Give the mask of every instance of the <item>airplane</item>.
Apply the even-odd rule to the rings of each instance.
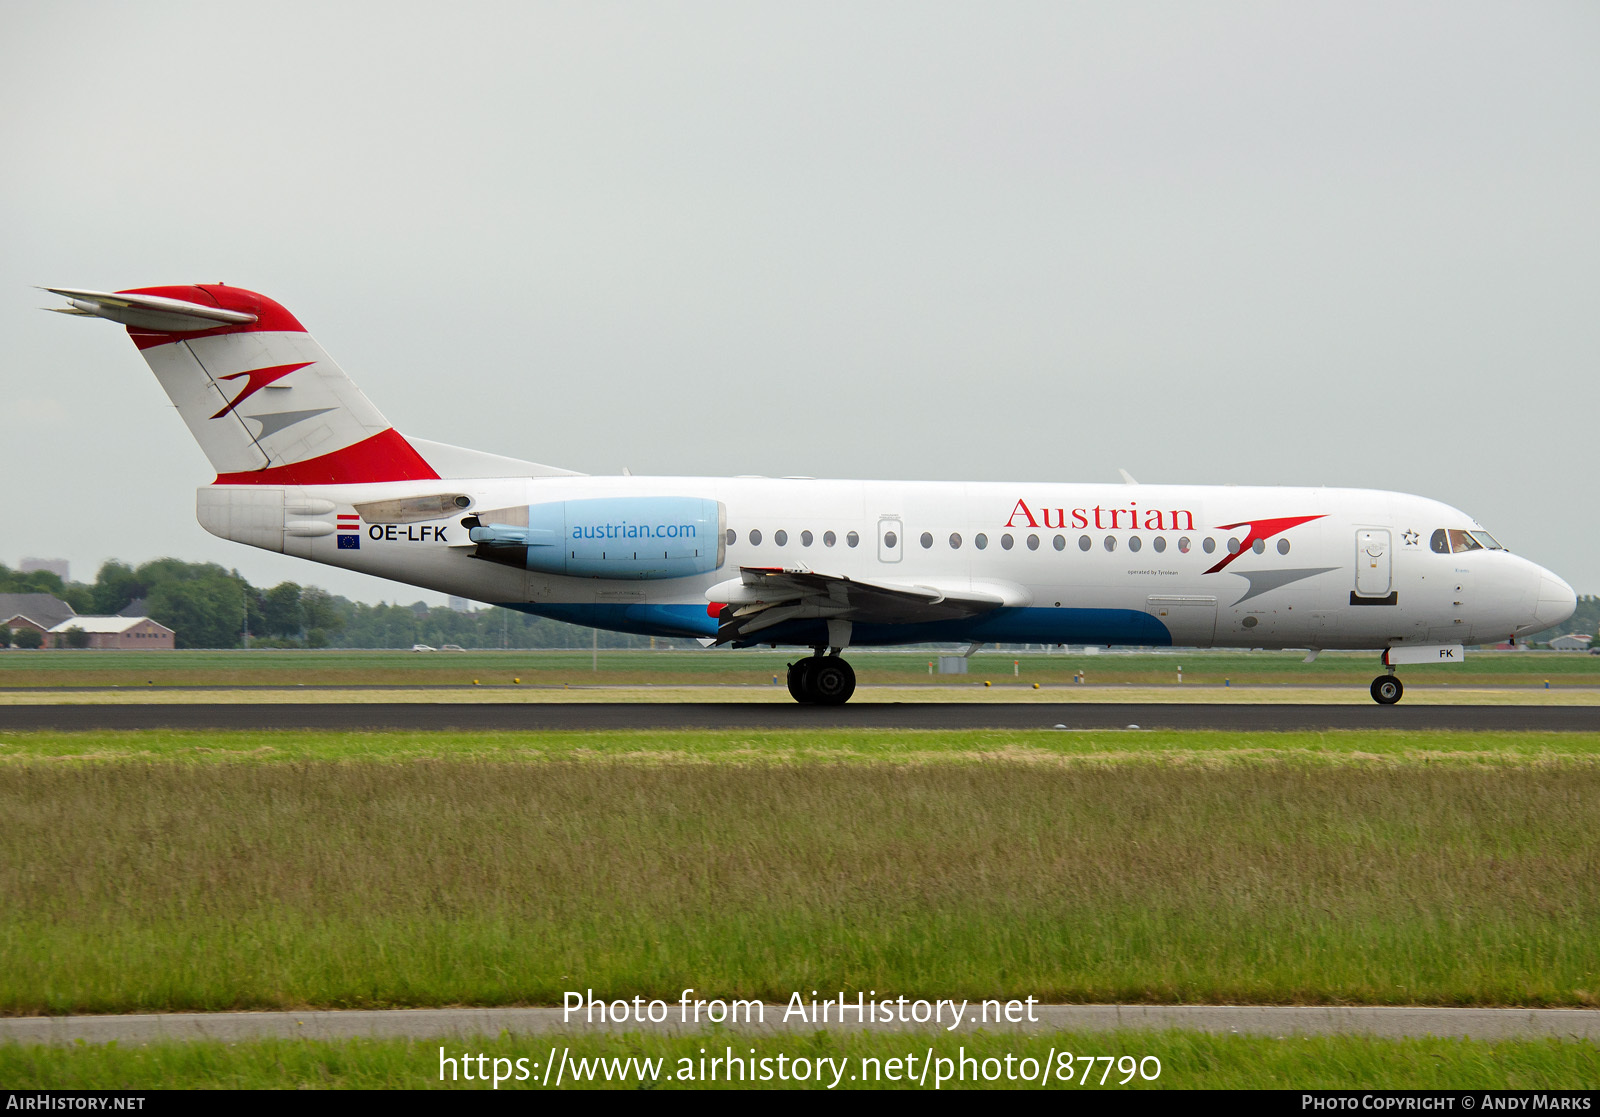
[[[787,673],[790,693],[803,704],[838,705],[852,697],[856,674],[842,654],[849,648],[934,642],[1055,644],[1309,649],[1382,649],[1371,697],[1384,706],[1400,701],[1402,664],[1462,662],[1465,645],[1517,640],[1565,621],[1575,611],[1575,593],[1561,577],[1507,550],[1469,515],[1437,501],[1396,492],[1334,488],[613,476],[595,476],[399,434],[287,309],[263,295],[221,283],[102,291],[44,287],[69,303],[53,310],[122,324],[217,472],[196,494],[202,527],[224,539],[583,626],[721,645],[810,648]]]

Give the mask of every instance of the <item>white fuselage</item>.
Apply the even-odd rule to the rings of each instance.
[[[1434,501],[1390,492],[1324,489],[1010,483],[931,483],[752,478],[595,477],[400,435],[286,307],[263,295],[219,283],[103,291],[51,287],[69,303],[57,311],[121,323],[218,474],[197,496],[201,524],[221,538],[597,628],[702,639],[709,643],[795,645],[835,651],[789,673],[796,700],[832,704],[848,700],[855,678],[836,653],[849,646],[940,642],[1342,648],[1384,648],[1386,667],[1540,631],[1572,615],[1576,596],[1560,578],[1506,551],[1464,513]],[[1379,678],[1372,696],[1386,705],[1400,698],[1399,681]]]
[[[1497,642],[1541,629],[1571,614],[1572,590],[1554,574],[1504,549],[1440,550],[1435,533],[1483,531],[1468,515],[1436,501],[1393,492],[1307,488],[567,476],[290,487],[213,485],[200,490],[200,521],[219,536],[447,593],[599,627],[651,634],[705,637],[717,633],[718,588],[751,567],[809,571],[866,583],[982,593],[1004,604],[977,616],[921,623],[856,625],[853,645],[947,641],[1200,646],[1353,648]],[[516,568],[477,558],[461,518],[471,513],[620,498],[694,498],[721,504],[716,567],[687,577],[577,577]],[[456,493],[469,503],[446,514],[373,518],[372,503]],[[798,620],[743,642],[818,645],[828,641],[816,622]],[[609,531],[625,549],[629,526],[598,524],[587,530]]]

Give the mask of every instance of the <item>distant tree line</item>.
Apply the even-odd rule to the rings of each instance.
[[[1538,640],[1542,642],[1567,633],[1576,633],[1594,635],[1600,632],[1600,596],[1592,595],[1580,595],[1577,599],[1577,607],[1572,617],[1555,629],[1539,635]]]
[[[81,615],[115,615],[137,600],[143,602],[139,611],[173,630],[178,648],[232,648],[244,646],[269,647],[409,648],[416,644],[454,644],[466,648],[589,648],[595,639],[594,630],[496,607],[464,612],[418,602],[409,605],[356,603],[317,587],[284,582],[263,591],[220,565],[162,558],[134,567],[113,560],[102,565],[93,583],[67,582],[49,571],[17,572],[0,563],[0,593],[49,593],[67,602]],[[597,640],[603,648],[649,647],[650,638],[600,631]],[[22,645],[31,635],[0,630],[0,646]]]
[[[113,560],[102,565],[94,583],[66,582],[49,571],[16,572],[0,563],[0,593],[49,593],[67,602],[79,614],[114,615],[136,600],[143,600],[142,613],[175,631],[178,648],[231,648],[244,646],[246,631],[252,647],[408,648],[416,644],[452,644],[471,649],[588,648],[595,639],[595,630],[497,607],[464,612],[418,602],[409,605],[353,602],[317,587],[285,582],[260,591],[238,574],[220,566],[162,558],[134,567]],[[1569,632],[1600,633],[1600,596],[1581,595],[1571,619],[1538,637],[1540,643]],[[648,638],[600,630],[597,643],[604,648],[649,647]],[[38,634],[25,629],[14,633],[0,624],[0,646],[37,646]]]

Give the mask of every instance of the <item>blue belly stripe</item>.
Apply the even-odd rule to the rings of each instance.
[[[973,618],[910,624],[854,624],[851,645],[882,646],[930,642],[1068,643],[1137,646],[1172,646],[1171,632],[1155,617],[1133,609],[1031,608],[1002,608]],[[718,623],[701,605],[504,603],[505,607],[582,626],[654,636],[699,638],[716,635]],[[813,646],[827,642],[826,622],[805,620],[776,625],[757,634],[751,645],[771,644]]]

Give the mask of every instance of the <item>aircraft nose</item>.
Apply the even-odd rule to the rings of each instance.
[[[1540,588],[1534,611],[1534,631],[1550,628],[1563,622],[1574,614],[1576,607],[1576,595],[1573,589],[1563,580],[1548,571],[1541,570]]]

